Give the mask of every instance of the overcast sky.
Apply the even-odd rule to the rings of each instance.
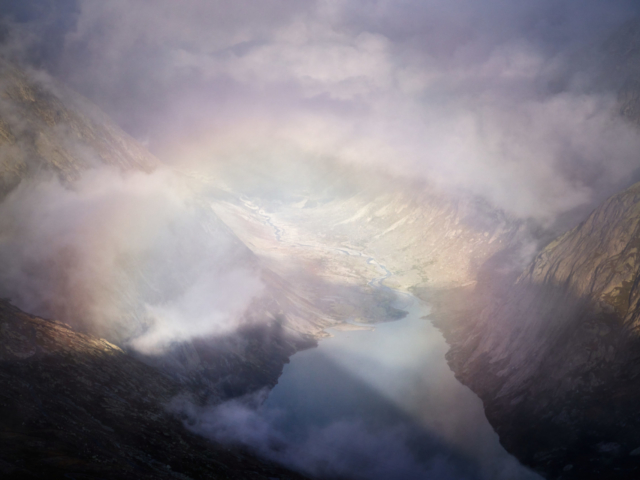
[[[613,31],[636,15],[638,9],[632,1],[416,0],[291,0],[233,1],[110,0],[18,1],[5,1],[0,8],[5,14],[5,51],[49,72],[93,100],[127,130],[167,162],[196,162],[199,166],[241,158],[256,163],[275,157],[300,162],[329,158],[390,169],[394,173],[423,177],[454,191],[460,190],[482,196],[508,213],[549,222],[565,211],[600,201],[635,174],[640,144],[636,130],[615,117],[616,93],[593,81],[602,44]]]

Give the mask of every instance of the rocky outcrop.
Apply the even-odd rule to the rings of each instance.
[[[0,59],[0,200],[24,178],[48,172],[66,182],[74,181],[87,169],[102,165],[108,165],[121,170],[135,170],[150,171],[159,165],[158,160],[112,122],[105,114],[85,100],[46,78],[35,80],[33,76],[12,64]]]
[[[43,478],[178,479],[182,480],[220,478],[256,480],[275,478],[294,480],[302,477],[254,457],[238,449],[209,442],[186,430],[178,419],[167,413],[166,406],[180,390],[180,386],[161,372],[137,360],[105,340],[75,332],[63,324],[28,315],[3,301],[0,305],[0,477],[5,478]]]

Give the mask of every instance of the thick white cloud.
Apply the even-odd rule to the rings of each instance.
[[[98,102],[130,130],[149,141],[150,147],[167,161],[180,162],[198,157],[202,170],[210,163],[240,158],[295,157],[296,163],[331,158],[388,169],[399,175],[420,176],[447,189],[479,195],[514,215],[548,221],[575,207],[600,201],[635,172],[640,143],[634,131],[616,116],[615,94],[586,88],[585,72],[571,72],[567,65],[578,51],[597,48],[611,30],[635,13],[631,2],[517,1],[341,1],[204,2],[199,0],[143,2],[81,0],[77,26],[66,34],[57,73]]]

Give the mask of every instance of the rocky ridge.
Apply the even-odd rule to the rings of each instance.
[[[458,378],[473,389],[484,401],[487,415],[505,447],[525,464],[554,479],[636,479],[639,467],[640,427],[637,406],[640,396],[636,381],[640,371],[640,338],[638,334],[639,299],[638,282],[640,274],[637,256],[640,243],[640,183],[610,198],[582,223],[544,248],[511,287],[481,287],[472,292],[448,292],[436,302],[436,320],[452,347],[447,359]],[[456,310],[448,307],[454,293],[466,299]]]

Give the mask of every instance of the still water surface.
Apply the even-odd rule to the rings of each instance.
[[[289,443],[300,446],[299,464],[309,463],[309,470],[355,478],[382,480],[438,479],[537,480],[542,479],[523,467],[500,446],[497,436],[487,421],[479,398],[456,380],[444,357],[448,347],[439,331],[425,318],[429,308],[412,295],[400,293],[399,305],[409,313],[403,320],[375,325],[375,331],[332,331],[333,337],[320,342],[318,347],[295,354],[263,406],[273,420],[274,426]]]

